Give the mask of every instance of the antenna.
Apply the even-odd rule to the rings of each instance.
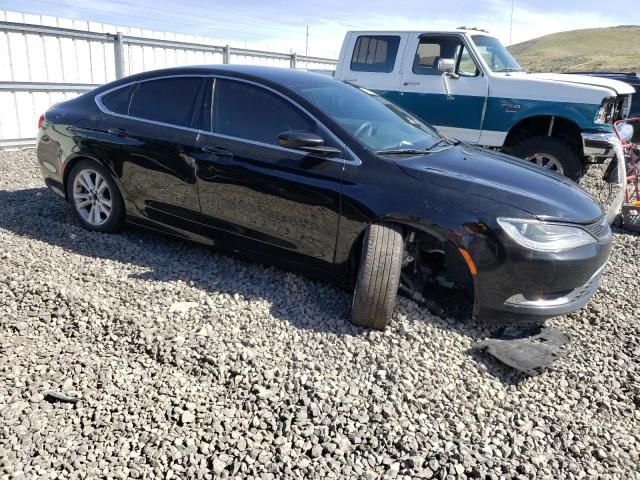
[[[511,13],[510,24],[510,28],[509,45],[513,44],[512,43],[513,22],[514,12],[514,4],[515,0],[511,0]]]

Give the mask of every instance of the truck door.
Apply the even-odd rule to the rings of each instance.
[[[410,111],[437,128],[443,134],[466,142],[477,143],[481,133],[484,109],[488,93],[488,80],[473,57],[463,37],[458,35],[417,34],[408,39],[399,91],[385,94],[386,97]],[[442,59],[448,60],[455,66],[452,73],[444,73],[437,67]]]

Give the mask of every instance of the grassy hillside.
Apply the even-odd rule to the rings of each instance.
[[[631,71],[640,72],[640,26],[618,26],[620,27],[600,28],[569,31],[548,35],[518,44],[512,45],[509,49],[523,67],[535,72],[594,71],[600,70],[617,71]]]

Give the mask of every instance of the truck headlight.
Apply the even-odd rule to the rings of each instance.
[[[535,250],[545,252],[557,252],[567,250],[598,242],[591,234],[579,227],[575,226],[548,223],[544,223],[537,220],[506,218],[498,218],[498,223],[509,236],[517,243],[525,247]]]
[[[615,97],[610,97],[603,100],[600,107],[595,116],[594,121],[597,124],[603,124],[612,123],[615,106]]]

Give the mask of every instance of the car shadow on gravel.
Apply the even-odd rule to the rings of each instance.
[[[118,235],[100,235],[83,229],[66,203],[45,187],[11,191],[0,191],[0,227],[17,235],[47,243],[77,254],[135,265],[149,270],[131,276],[138,279],[161,282],[182,281],[208,291],[214,291],[269,302],[271,314],[276,318],[285,320],[298,329],[349,336],[363,336],[369,334],[369,329],[353,326],[349,321],[351,296],[345,292],[318,282],[304,282],[301,287],[310,290],[305,293],[305,308],[300,308],[296,295],[287,295],[287,274],[282,270],[282,283],[274,287],[270,284],[259,286],[236,277],[238,268],[222,268],[222,275],[210,276],[201,268],[193,268],[194,264],[201,265],[203,256],[212,255],[212,248],[137,228],[130,228]],[[434,292],[440,303],[432,314],[420,316],[437,328],[457,333],[476,341],[486,338],[489,332],[470,321],[471,307],[457,292],[443,298],[442,292]],[[528,377],[508,368],[487,354],[472,349],[467,353],[486,366],[487,372],[506,384],[516,384]],[[268,272],[272,267],[260,267],[222,254],[218,263],[238,262],[236,266],[263,268]],[[399,305],[400,312],[410,316],[412,308],[406,308],[412,301],[404,298]],[[295,281],[292,288],[299,289],[301,284]],[[308,313],[321,313],[321,318]],[[196,260],[191,266],[188,260]],[[215,257],[205,259],[215,261]]]

